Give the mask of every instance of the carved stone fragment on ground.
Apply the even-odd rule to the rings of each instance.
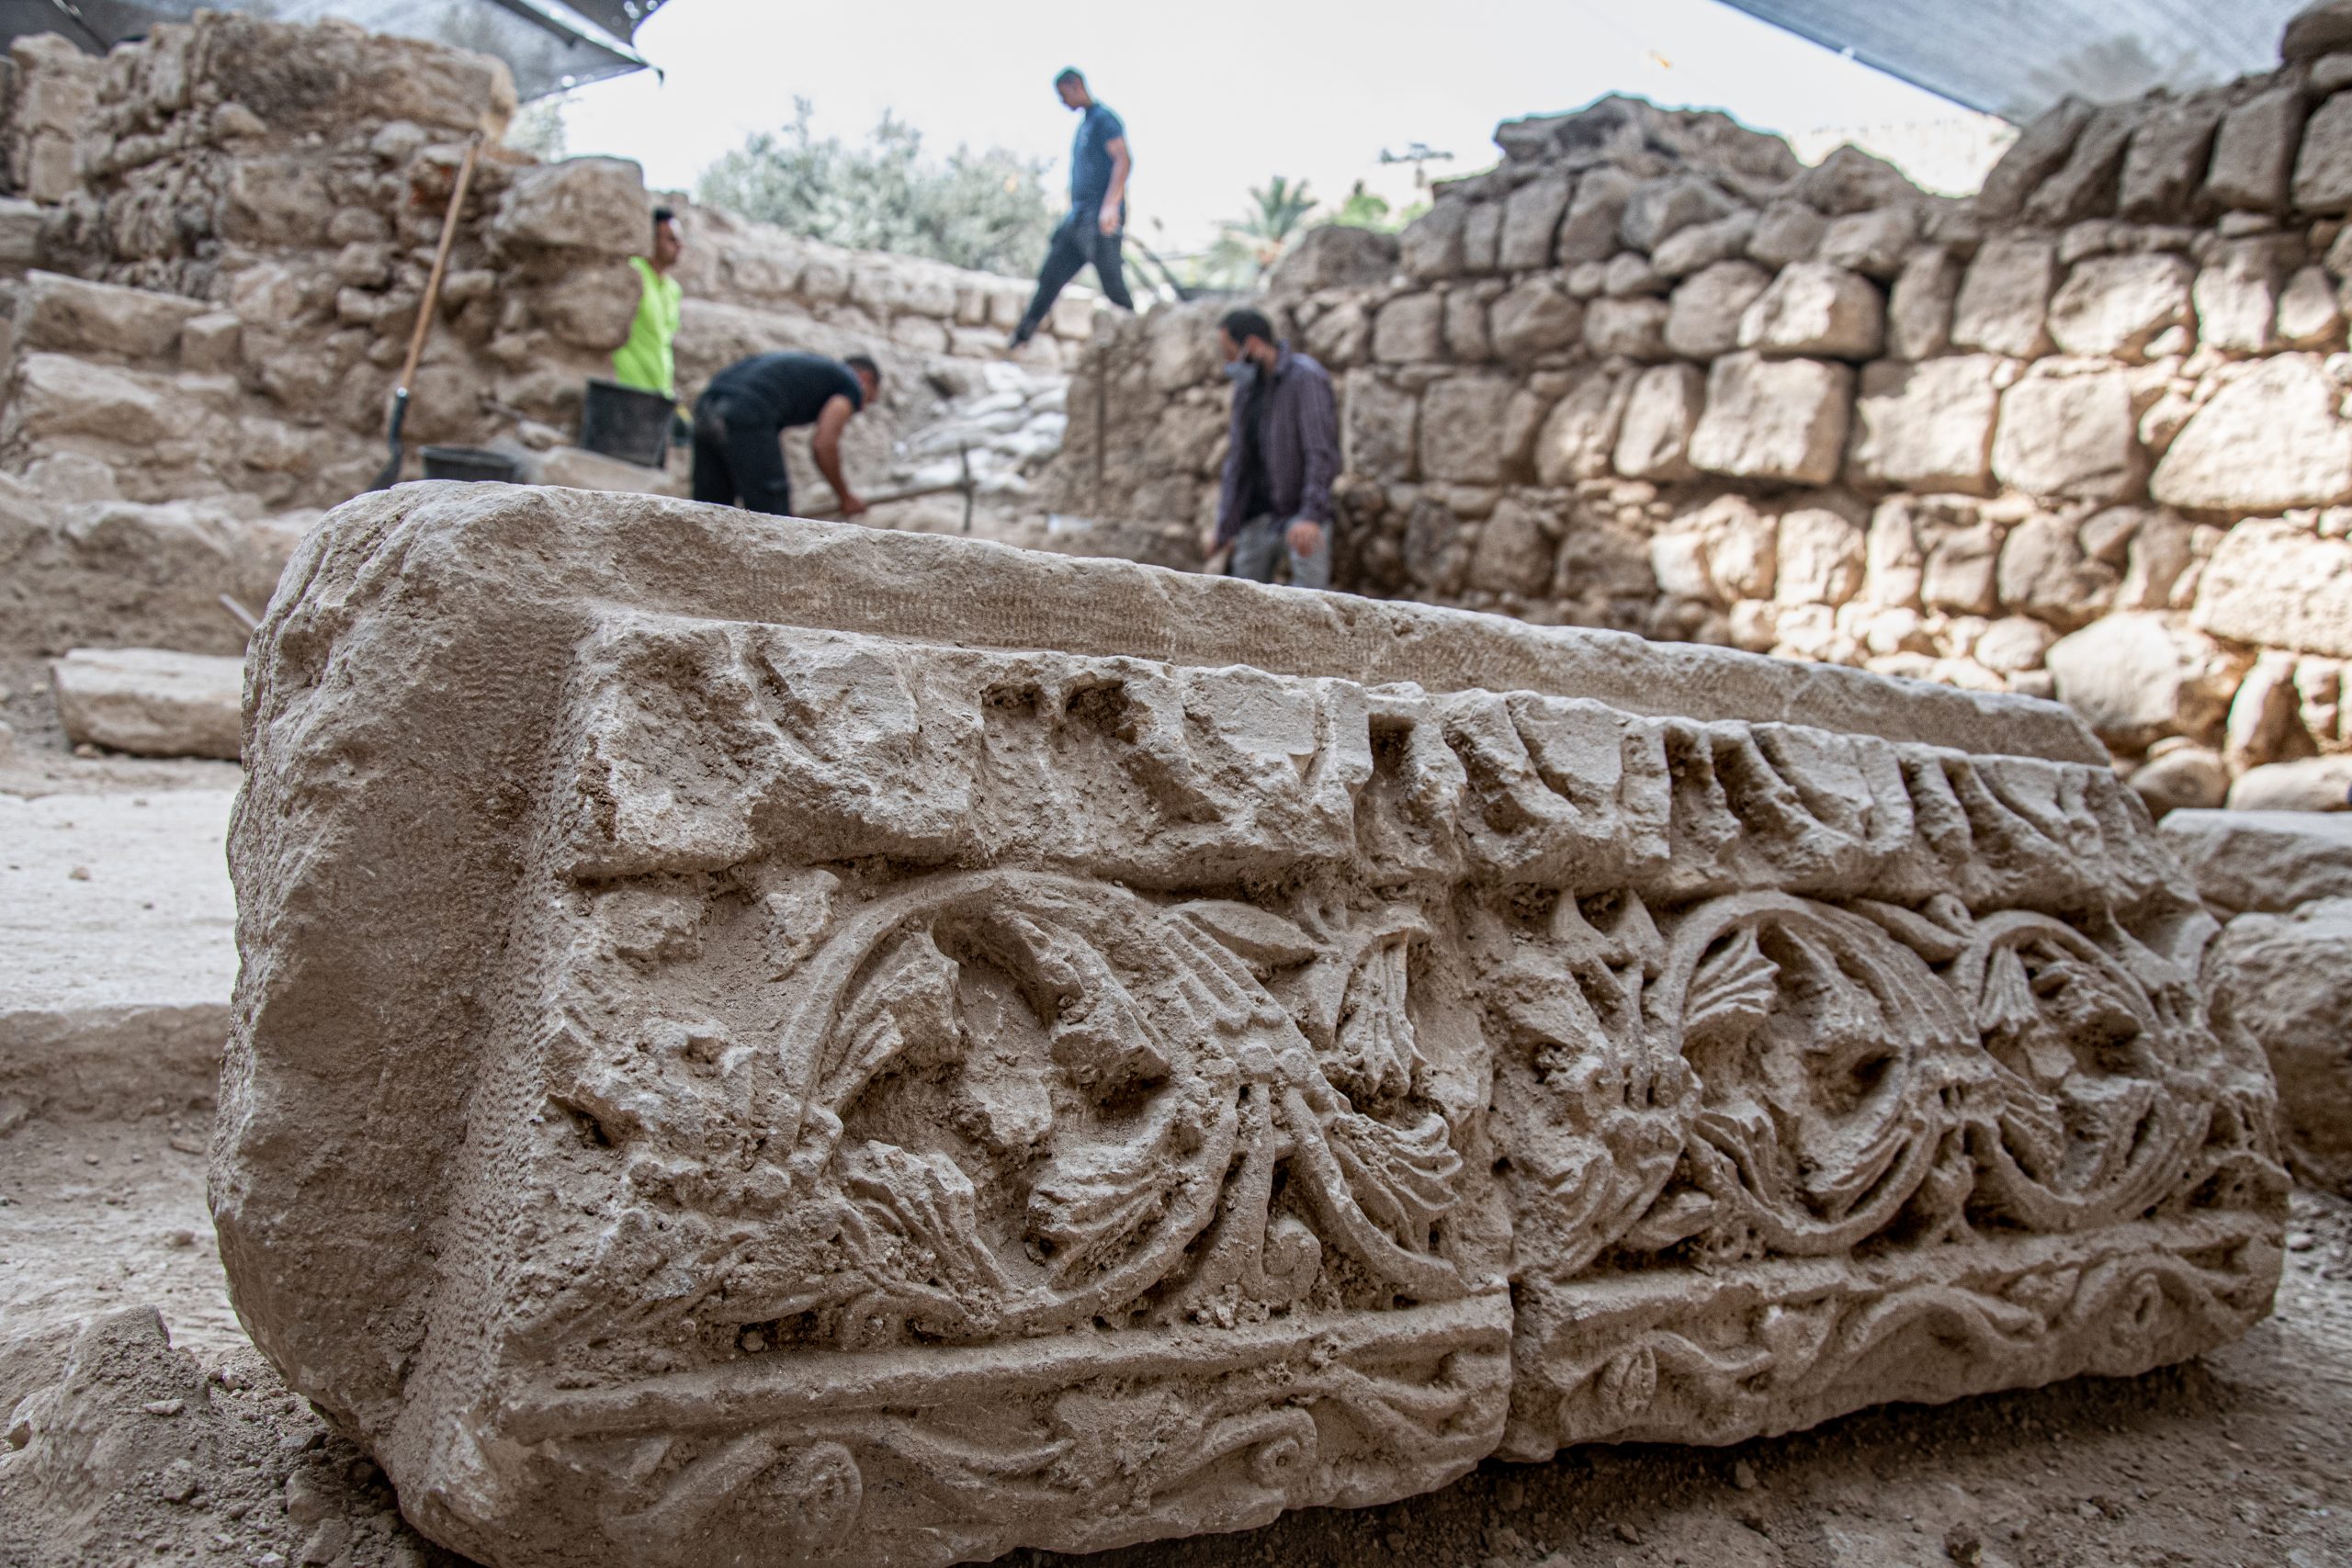
[[[385,1464],[419,1527],[486,1563],[928,1563],[1250,1527],[1294,1506],[1372,1504],[1439,1486],[1480,1461],[1597,1440],[1736,1441],[1876,1404],[2147,1369],[2230,1340],[2268,1309],[2285,1199],[2259,1052],[2209,1021],[2198,976],[2214,923],[2086,730],[2055,706],[1599,634],[636,498],[448,485],[354,502],[306,542],[255,643],[245,794],[232,839],[244,953],[213,1199],[240,1313],[272,1359]]]

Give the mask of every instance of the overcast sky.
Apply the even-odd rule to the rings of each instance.
[[[1306,179],[1317,196],[1335,203],[1359,177],[1392,197],[1405,195],[1408,175],[1378,168],[1378,153],[1419,141],[1457,156],[1432,173],[1466,173],[1495,161],[1491,130],[1500,118],[1573,108],[1611,90],[1636,93],[1662,103],[1725,108],[1748,124],[1784,132],[1936,119],[1960,112],[1950,103],[1708,0],[1191,0],[1191,4],[1044,4],[1035,0],[891,0],[888,4],[763,0],[672,0],[639,32],[638,44],[665,74],[640,73],[580,91],[567,114],[570,152],[635,157],[657,188],[689,188],[705,165],[752,133],[788,120],[796,94],[813,100],[820,130],[855,138],[889,107],[922,130],[932,151],[997,146],[1052,159],[1058,202],[1074,120],[1050,92],[1051,77],[1074,63],[1127,123],[1136,161],[1130,222],[1146,240],[1196,249],[1274,173]]]

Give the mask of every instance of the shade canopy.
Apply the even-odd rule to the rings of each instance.
[[[2096,102],[2120,101],[2162,86],[2178,89],[2207,85],[2275,67],[2282,28],[2309,0],[1725,0],[1738,9],[1973,108],[2022,123],[2070,94]]]
[[[0,0],[0,42],[27,33],[53,32],[95,53],[142,35],[158,21],[187,19],[198,8],[251,12],[288,22],[343,17],[376,32],[429,39],[497,56],[510,65],[520,96],[527,100],[649,66],[633,46],[634,31],[664,0]]]

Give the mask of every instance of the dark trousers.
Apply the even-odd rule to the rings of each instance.
[[[1115,306],[1132,311],[1135,307],[1124,279],[1121,244],[1124,233],[1102,234],[1098,212],[1091,210],[1082,215],[1074,209],[1055,231],[1034,295],[1016,333],[1017,340],[1026,342],[1041,326],[1060,292],[1084,266],[1092,265],[1104,296]]]
[[[707,391],[695,403],[693,434],[692,495],[695,501],[725,505],[740,503],[752,512],[780,515],[791,514],[790,485],[776,431],[762,419],[729,418],[728,399]]]

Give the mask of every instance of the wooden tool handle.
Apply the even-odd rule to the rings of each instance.
[[[412,385],[437,305],[437,299],[463,205],[479,153],[481,138],[478,131],[469,141],[445,217],[437,249],[397,387],[404,390]]]

